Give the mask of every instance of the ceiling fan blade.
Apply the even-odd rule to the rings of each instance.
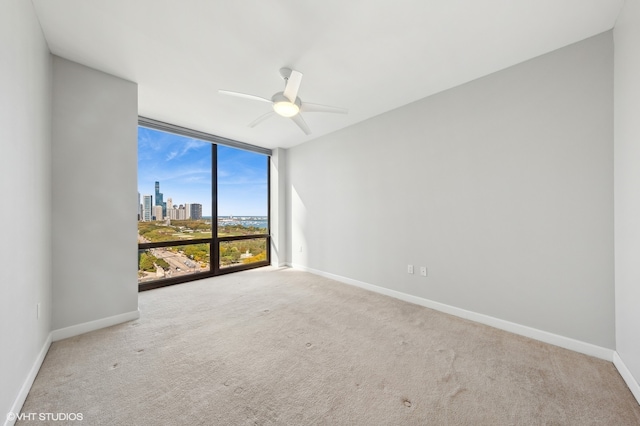
[[[283,94],[291,103],[295,103],[298,93],[302,78],[303,74],[295,70],[292,70],[290,75],[287,80],[287,83],[284,90]]]
[[[238,92],[223,90],[219,90],[219,94],[229,95],[243,98],[255,100],[272,103],[273,102],[269,99],[268,99],[254,95],[246,94]]]
[[[306,112],[324,112],[331,113],[348,114],[348,109],[339,107],[328,106],[324,105],[308,103],[304,102],[301,106],[301,111]]]
[[[300,113],[290,118],[300,127],[300,129],[307,135],[311,134],[311,131],[307,124],[302,117]]]
[[[249,124],[248,126],[252,128],[256,126],[265,120],[269,118],[275,114],[275,111],[271,111],[264,114],[262,115]]]

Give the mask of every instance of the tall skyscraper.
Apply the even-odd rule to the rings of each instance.
[[[192,220],[201,220],[202,218],[202,206],[201,204],[193,203],[194,204],[190,204],[190,216]]]
[[[142,212],[142,220],[145,221],[151,221],[153,216],[152,208],[153,206],[153,196],[151,195],[143,195]]]
[[[159,181],[155,181],[155,206],[161,206],[163,210],[162,211],[163,218],[166,214],[166,204],[163,200],[163,193],[160,192],[160,186]]]

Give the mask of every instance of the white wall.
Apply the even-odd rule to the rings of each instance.
[[[47,349],[51,320],[51,277],[50,183],[51,79],[51,58],[30,1],[1,1],[0,6],[0,194],[3,204],[0,213],[1,234],[0,255],[2,270],[0,281],[0,422],[4,422],[6,413],[22,405],[18,394],[25,398],[28,388],[22,389],[34,366],[43,350]],[[41,316],[37,319],[36,304],[41,302]]]
[[[387,113],[354,126],[288,150],[288,207],[290,211],[288,261],[292,264],[383,287],[606,348],[614,349],[613,172],[613,51],[611,31]],[[428,266],[428,278],[407,274],[407,264]]]
[[[287,151],[281,147],[273,150],[270,160],[270,221],[271,243],[271,264],[278,267],[286,265],[286,158]]]
[[[620,357],[634,377],[637,390],[640,379],[640,118],[640,0],[626,0],[614,30],[615,51],[615,252],[616,349]]]
[[[53,63],[53,133],[52,170],[53,194],[52,207],[53,237],[53,329],[58,330],[79,325],[137,312],[137,165],[137,85],[132,83],[54,56]],[[81,332],[88,328],[75,328]],[[74,333],[63,333],[62,337]]]

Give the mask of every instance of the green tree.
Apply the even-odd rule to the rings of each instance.
[[[243,259],[243,263],[249,264],[250,263],[254,263],[264,261],[266,260],[266,251],[264,251],[260,253],[249,258]]]
[[[145,271],[150,272],[155,271],[155,260],[156,260],[155,256],[154,256],[146,252],[141,254],[139,264],[139,269]]]
[[[170,267],[169,263],[163,259],[161,258],[156,258],[156,262],[155,260],[156,265],[164,269],[164,270],[168,270]]]

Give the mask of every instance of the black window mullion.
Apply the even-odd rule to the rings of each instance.
[[[208,237],[203,239],[199,239],[179,241],[174,240],[168,241],[157,242],[145,243],[138,243],[138,249],[145,249],[158,248],[180,246],[192,245],[206,243],[211,243],[211,241]]]

